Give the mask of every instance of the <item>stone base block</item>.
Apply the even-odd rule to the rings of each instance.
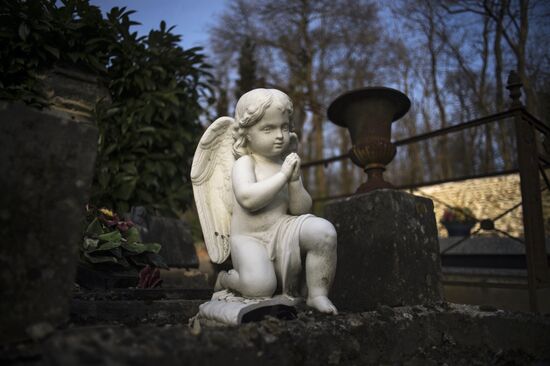
[[[325,217],[334,224],[338,234],[338,261],[336,277],[330,297],[340,310],[357,311],[365,311],[374,309],[379,305],[398,306],[428,303],[442,301],[441,270],[437,232],[432,200],[398,191],[383,189],[333,202],[325,205]]]
[[[261,320],[267,315],[282,319],[292,319],[296,317],[296,313],[295,306],[301,302],[301,298],[293,298],[283,295],[278,295],[272,298],[252,299],[244,298],[234,294],[227,290],[222,290],[214,293],[211,300],[201,305],[196,318],[203,324],[208,325],[237,325],[244,323]]]

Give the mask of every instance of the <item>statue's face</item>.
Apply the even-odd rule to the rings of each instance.
[[[248,129],[247,135],[248,139],[248,146],[251,152],[267,157],[275,157],[280,156],[287,150],[289,143],[289,118],[288,111],[283,111],[275,105],[271,104],[266,110],[262,119],[254,125]]]

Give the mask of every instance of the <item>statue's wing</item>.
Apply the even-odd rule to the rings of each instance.
[[[216,263],[222,263],[227,259],[230,253],[230,227],[233,199],[231,172],[235,159],[232,151],[233,141],[232,135],[235,119],[228,117],[221,117],[212,123],[205,132],[200,141],[195,153],[191,170],[191,177],[195,200],[207,250],[212,261]]]

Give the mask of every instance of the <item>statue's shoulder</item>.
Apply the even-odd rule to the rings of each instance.
[[[244,155],[242,156],[236,160],[233,166],[233,170],[235,170],[248,169],[254,166],[254,159],[249,155]]]

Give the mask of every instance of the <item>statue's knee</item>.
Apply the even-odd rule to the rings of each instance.
[[[319,234],[318,241],[318,245],[321,249],[328,250],[332,250],[336,248],[337,240],[337,234],[334,226],[329,222],[323,219],[324,223],[319,227],[318,236]]]
[[[241,275],[241,291],[243,295],[251,297],[271,297],[274,293],[277,286],[277,282],[275,274],[267,271],[261,273],[249,274],[246,276]]]

